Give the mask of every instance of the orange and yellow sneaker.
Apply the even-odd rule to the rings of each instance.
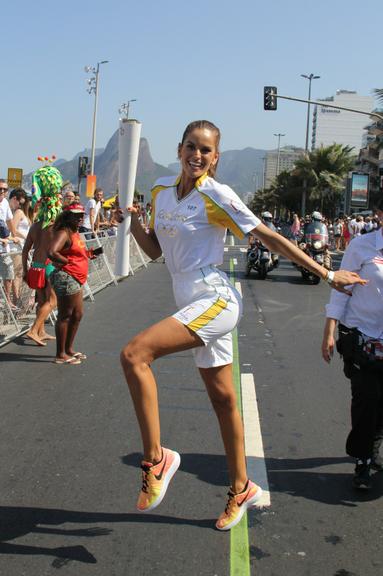
[[[146,512],[154,509],[162,502],[170,482],[173,476],[177,470],[180,464],[180,455],[176,452],[166,448],[162,448],[162,460],[156,464],[144,461],[141,462],[142,474],[142,487],[137,504],[137,509],[142,512]]]
[[[216,523],[216,528],[220,530],[229,530],[239,523],[242,517],[247,510],[249,508],[253,507],[262,495],[262,489],[250,480],[248,480],[244,490],[236,495],[230,488],[228,494],[229,498],[224,512],[220,516]]]

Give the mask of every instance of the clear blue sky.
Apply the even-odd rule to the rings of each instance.
[[[84,65],[109,60],[101,69],[97,134],[97,147],[104,147],[118,126],[118,107],[129,99],[138,99],[131,106],[131,115],[142,122],[142,135],[148,139],[154,161],[166,165],[176,159],[176,147],[185,126],[191,120],[205,118],[214,121],[222,129],[222,150],[250,147],[271,149],[276,147],[275,133],[286,133],[280,144],[305,145],[306,105],[279,100],[277,112],[264,112],[263,107],[263,85],[276,85],[281,94],[307,97],[308,81],[300,77],[300,73],[321,75],[320,79],[312,82],[313,99],[333,95],[337,89],[349,89],[368,96],[374,88],[383,87],[380,32],[377,27],[383,18],[383,0],[288,0],[160,0],[128,0],[44,2],[13,0],[2,5],[1,48],[0,177],[6,176],[7,167],[20,167],[27,171],[37,168],[36,156],[53,154],[68,159],[91,144],[93,97],[86,92]]]

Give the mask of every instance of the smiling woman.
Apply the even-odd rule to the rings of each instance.
[[[164,497],[170,481],[180,465],[180,454],[161,445],[157,390],[151,365],[155,359],[177,351],[193,349],[195,360],[217,416],[225,449],[231,484],[228,501],[215,526],[220,530],[229,530],[240,521],[247,508],[254,506],[261,496],[263,490],[247,477],[242,422],[236,400],[232,366],[233,359],[232,332],[239,322],[242,312],[241,296],[218,266],[222,264],[226,234],[229,228],[239,239],[252,232],[267,245],[274,245],[274,250],[309,267],[317,274],[326,277],[327,271],[307,257],[296,247],[261,223],[230,187],[217,182],[214,178],[219,158],[220,130],[213,124],[205,119],[188,124],[177,148],[181,166],[181,175],[158,179],[152,190],[152,211],[148,234],[142,227],[135,207],[128,208],[132,215],[131,231],[142,248],[153,260],[163,254],[173,282],[173,289],[178,311],[134,337],[122,350],[121,361],[133,401],[143,440],[142,487],[137,504],[138,511],[147,511],[156,508]],[[359,281],[358,275],[337,273],[336,283],[339,287]]]

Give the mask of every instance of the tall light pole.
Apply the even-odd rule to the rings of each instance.
[[[137,99],[131,99],[126,103],[124,103],[120,106],[119,111],[120,115],[125,117],[127,120],[129,117],[129,113],[130,103],[133,102],[137,101]]]
[[[305,143],[305,153],[307,156],[308,152],[310,118],[310,103],[308,103],[307,108],[306,136]],[[302,217],[305,215],[306,207],[306,200],[307,180],[305,179],[303,183],[301,206]],[[309,102],[311,99],[311,86],[312,80],[319,79],[320,77],[319,75],[315,75],[311,72],[309,75],[301,74],[301,77],[308,79],[309,83],[308,98]]]
[[[93,120],[92,138],[91,159],[91,163],[90,174],[93,175],[94,173],[95,150],[96,138],[96,125],[97,115],[98,95],[99,75],[99,71],[100,65],[108,63],[108,61],[99,61],[96,67],[90,66],[85,66],[85,73],[91,73],[95,75],[88,79],[88,86],[87,90],[89,94],[95,93]]]
[[[276,178],[279,174],[280,156],[280,139],[285,136],[285,134],[277,133],[279,134],[274,134],[274,136],[278,137],[278,148],[277,157],[276,174]]]
[[[266,170],[266,156],[263,156],[262,159],[263,163],[262,170],[262,190],[266,189],[265,188],[265,184]]]

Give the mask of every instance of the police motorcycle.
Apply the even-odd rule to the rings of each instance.
[[[259,279],[265,279],[268,273],[272,271],[273,269],[278,267],[279,263],[278,255],[271,253],[269,249],[265,246],[262,243],[259,239],[254,238],[254,242],[248,247],[245,274],[247,278],[250,274],[251,270],[257,271]],[[265,211],[261,216],[264,224],[273,231],[277,231],[272,221],[272,213]]]
[[[322,216],[320,212],[314,211],[311,216],[311,222],[306,223],[302,240],[298,244],[299,248],[309,256],[316,262],[329,270],[332,270],[332,260],[328,248],[329,239],[328,238],[328,230],[326,225],[322,220]],[[321,278],[302,266],[297,266],[297,268],[301,273],[303,279],[308,281],[312,284],[319,284]]]

